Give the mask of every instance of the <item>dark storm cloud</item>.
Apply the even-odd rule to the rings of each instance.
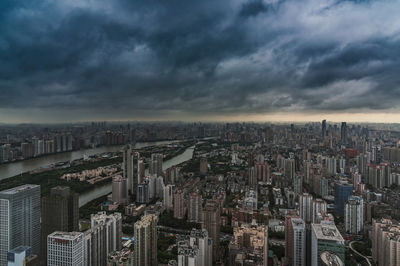
[[[285,111],[322,110],[327,111],[363,109],[372,110],[396,108],[399,100],[400,68],[400,3],[393,1],[275,0],[167,1],[154,0],[144,1],[117,0],[113,1],[68,0],[64,1],[37,0],[29,1],[3,0],[0,5],[0,108],[12,108],[74,109],[116,113],[129,110],[134,115],[147,110],[178,111],[193,113],[247,113]]]

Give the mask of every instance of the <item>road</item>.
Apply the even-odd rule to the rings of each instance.
[[[373,266],[372,265],[369,259],[367,259],[369,258],[365,256],[360,253],[354,249],[352,245],[354,245],[352,244],[360,241],[353,241],[349,243],[349,247],[352,251],[354,253],[358,255],[366,260],[369,266]]]

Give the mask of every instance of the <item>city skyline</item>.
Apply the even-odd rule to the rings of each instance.
[[[399,117],[399,49],[400,4],[395,0],[375,1],[308,0],[299,2],[291,0],[183,1],[125,1],[79,1],[73,0],[58,2],[39,0],[29,2],[5,0],[0,5],[1,36],[0,43],[0,122],[13,123],[33,122],[37,123],[72,122],[93,120],[206,121],[318,121],[323,120],[357,122],[397,122]]]

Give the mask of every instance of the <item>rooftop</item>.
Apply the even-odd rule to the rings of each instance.
[[[32,248],[29,246],[19,246],[15,248],[9,251],[9,252],[18,254],[30,249]]]
[[[335,225],[331,224],[312,224],[312,230],[318,239],[318,240],[335,241],[344,243],[344,240],[340,233]]]
[[[28,190],[39,187],[40,189],[40,186],[38,185],[30,184],[26,184],[24,185],[23,185],[16,187],[1,191],[0,190],[0,194],[14,194]]]
[[[54,239],[67,240],[74,240],[83,236],[83,233],[79,232],[64,232],[56,231],[54,232],[47,237]]]

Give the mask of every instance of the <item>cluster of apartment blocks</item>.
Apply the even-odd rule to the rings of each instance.
[[[376,219],[378,220],[373,220],[370,238],[372,243],[372,257],[375,263],[380,266],[395,266],[400,265],[400,224],[389,219]]]
[[[329,252],[333,257],[337,257],[340,262],[345,262],[345,251],[344,240],[334,223],[333,220],[323,220],[319,223],[308,223],[306,222],[295,214],[290,216],[290,214],[286,216],[285,227],[285,258],[287,264],[301,266],[310,265],[315,266],[322,265],[323,256],[322,255],[323,252]]]
[[[49,265],[107,265],[107,257],[110,252],[121,249],[122,223],[122,216],[118,213],[107,215],[102,212],[91,216],[91,228],[84,232],[78,232],[78,209],[77,198],[70,194],[69,188],[63,187],[56,187],[48,198],[44,198],[41,204],[40,194],[40,185],[24,185],[0,192],[0,265],[6,265],[10,259],[15,261],[15,254],[20,253],[21,247],[30,247],[23,250],[28,258],[32,253],[39,257]],[[66,231],[64,232],[54,231],[55,227]],[[7,254],[13,252],[13,257]],[[41,224],[41,215],[42,213],[42,227]],[[42,228],[42,240],[41,237],[41,226]],[[41,213],[41,205],[43,209]]]
[[[78,224],[79,218],[78,198],[76,194],[72,193],[68,187],[56,187],[52,189],[49,195],[40,199],[40,185],[24,185],[0,192],[0,265],[19,265],[13,263],[22,256],[25,263],[30,262],[35,263],[30,265],[38,265],[38,255],[43,263],[49,265],[100,266],[121,260],[129,259],[135,265],[157,265],[157,226],[158,216],[154,214],[146,214],[134,224],[134,252],[129,251],[121,242],[122,232],[122,217],[120,213],[107,214],[103,212],[91,215],[91,228],[83,232],[78,232],[79,228]],[[194,259],[198,262],[202,261],[207,265],[213,265],[208,262],[218,255],[219,230],[219,206],[217,202],[209,201],[204,208],[204,214],[208,222],[203,222],[203,230],[193,230],[186,251],[183,244],[180,249],[179,258],[182,262]],[[188,253],[188,248],[194,252]]]

